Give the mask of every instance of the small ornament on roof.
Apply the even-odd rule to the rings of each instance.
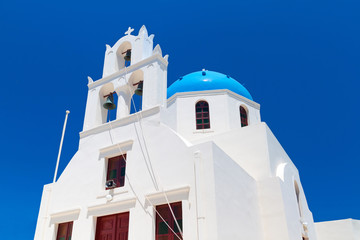
[[[90,84],[94,82],[92,78],[90,76],[86,77],[88,78],[88,84]]]
[[[205,76],[206,74],[205,70],[206,71],[207,71],[204,67],[202,70],[202,75]]]
[[[133,28],[129,27],[127,31],[124,33],[127,35],[131,35],[131,33],[135,30]]]
[[[161,48],[159,44],[157,44],[153,51],[153,54],[156,54],[157,53],[161,55],[162,57],[162,52]]]
[[[138,35],[139,37],[140,35],[148,37],[148,33],[146,28],[144,24],[140,29]]]

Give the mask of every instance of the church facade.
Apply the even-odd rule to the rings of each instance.
[[[260,106],[243,86],[230,76],[205,69],[186,75],[167,87],[168,55],[163,56],[160,46],[153,47],[153,35],[149,35],[144,25],[137,35],[132,35],[132,28],[113,46],[106,46],[105,58],[102,78],[94,81],[89,77],[88,94],[83,129],[80,135],[79,148],[57,181],[44,187],[35,235],[35,240],[175,240],[179,239],[190,240],[247,239],[256,240],[338,239],[327,235],[329,224],[315,225],[300,181],[299,172],[265,122],[261,121]],[[133,94],[141,95],[142,104],[136,113],[130,114],[130,108],[135,106]],[[360,223],[350,219],[346,224],[356,227],[346,232],[350,237],[355,236]],[[109,113],[116,117],[111,120]]]

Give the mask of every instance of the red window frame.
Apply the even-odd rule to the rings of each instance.
[[[102,217],[98,217],[97,220],[95,239],[96,240],[112,239],[113,240],[126,240],[128,239],[129,217],[129,212],[124,212],[126,213],[122,213],[104,216]]]
[[[172,214],[168,205],[169,204],[163,204],[165,205],[160,205],[156,207],[156,232],[155,230],[156,236],[156,240],[176,240],[183,239]],[[182,232],[182,203],[180,202],[174,202],[176,203],[171,203],[170,206],[175,216],[175,218],[178,223],[178,224]],[[166,222],[169,226],[169,227],[164,223]],[[176,235],[174,234],[173,230],[175,231]],[[172,230],[169,229],[170,226]]]
[[[108,159],[107,176],[106,181],[113,180],[116,184],[116,188],[119,187],[123,187],[125,183],[126,160],[126,154],[122,155],[111,158]]]
[[[210,121],[209,104],[205,101],[201,101],[197,102],[195,107],[196,121],[196,129],[209,129],[210,127]]]
[[[58,225],[57,235],[56,240],[71,240],[73,226],[73,222],[65,222],[67,223],[62,223]]]
[[[240,111],[241,123],[241,127],[248,126],[248,118],[246,109],[244,107],[240,106]]]

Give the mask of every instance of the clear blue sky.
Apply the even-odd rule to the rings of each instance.
[[[360,4],[358,0],[280,0],[188,1],[80,1],[25,1],[0,1],[0,26],[1,112],[0,137],[1,163],[0,173],[1,195],[0,201],[2,216],[0,223],[2,231],[1,239],[33,239],[43,185],[52,181],[66,108],[70,111],[60,167],[60,173],[77,150],[79,134],[82,128],[87,92],[87,75],[97,80],[101,77],[106,44],[113,45],[131,25],[135,30],[135,34],[144,23],[150,34],[155,34],[155,44],[160,43],[164,54],[169,54],[168,80],[170,84],[182,75],[205,68],[227,74],[241,82],[251,93],[255,101],[261,104],[262,120],[268,124],[299,170],[308,203],[316,221],[350,218],[360,219],[360,159],[359,155],[360,51]]]

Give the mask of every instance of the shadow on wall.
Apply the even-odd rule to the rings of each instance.
[[[127,67],[131,65],[131,51],[132,47],[130,42],[126,41],[127,42],[122,43],[116,52],[117,58],[117,70],[121,70],[122,68]]]

